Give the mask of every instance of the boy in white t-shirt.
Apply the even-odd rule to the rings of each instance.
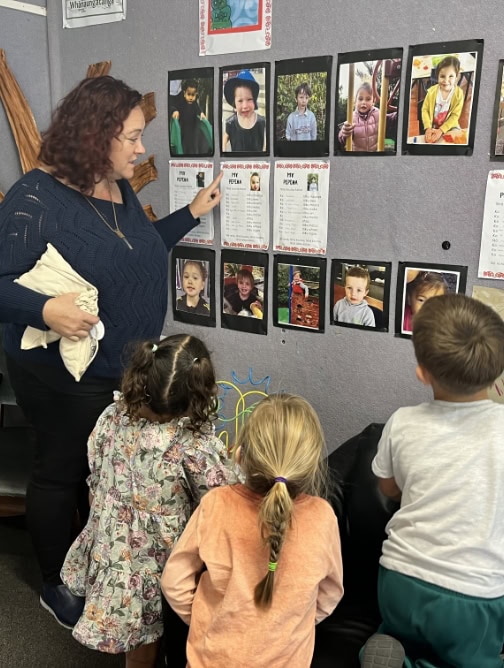
[[[429,299],[414,318],[413,341],[417,363],[416,375],[421,382],[432,387],[434,400],[417,406],[399,408],[385,425],[372,466],[383,494],[401,501],[401,505],[386,527],[388,538],[384,541],[378,583],[378,598],[383,621],[378,633],[367,642],[362,655],[362,667],[383,666],[383,653],[389,651],[389,668],[408,667],[504,668],[500,655],[504,638],[504,405],[488,400],[487,390],[504,369],[504,321],[489,306],[460,294],[447,294]]]

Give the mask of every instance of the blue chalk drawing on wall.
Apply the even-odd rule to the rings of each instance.
[[[240,379],[235,372],[231,370],[231,381],[223,380],[216,381],[219,388],[218,401],[219,399],[218,416],[216,423],[216,432],[229,450],[233,447],[239,430],[248,416],[262,399],[267,396],[271,380],[270,376],[266,376],[258,380],[254,380],[252,368],[249,368],[247,377]]]

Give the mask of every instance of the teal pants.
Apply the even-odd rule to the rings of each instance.
[[[380,567],[378,582],[378,600],[383,622],[379,630],[396,638],[403,644],[406,653],[405,668],[503,668],[504,664],[500,656],[504,640],[504,597],[485,599],[465,595]]]

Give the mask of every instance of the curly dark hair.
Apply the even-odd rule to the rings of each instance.
[[[170,418],[189,417],[190,421],[188,428],[195,432],[200,432],[202,426],[216,418],[217,404],[217,388],[214,370],[207,347],[200,339],[189,335],[181,334],[168,337],[161,341],[151,340],[138,343],[133,347],[128,366],[123,376],[122,385],[123,402],[127,413],[133,419],[138,418],[142,407],[147,406],[157,415]]]
[[[82,193],[92,194],[95,184],[105,177],[113,166],[109,158],[112,141],[121,132],[124,122],[134,108],[140,104],[142,96],[138,91],[132,89],[122,81],[109,76],[100,76],[83,80],[62,99],[53,113],[50,126],[42,135],[42,143],[38,159],[50,168],[53,176],[67,181],[78,188]]]

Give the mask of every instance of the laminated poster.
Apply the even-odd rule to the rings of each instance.
[[[270,217],[269,210],[269,197],[270,163],[250,160],[241,162],[221,162],[221,169],[224,173],[221,185],[222,198],[220,204],[221,232],[221,241],[223,246],[232,248],[267,250],[269,246]]]
[[[186,206],[192,201],[198,190],[211,184],[213,177],[213,163],[208,161],[173,160],[169,162],[169,185],[170,213]],[[214,215],[213,210],[200,219],[200,224],[195,227],[181,241],[189,243],[212,245],[214,238]]]
[[[487,182],[484,207],[478,277],[504,280],[504,171],[494,170],[489,172]]]
[[[271,45],[272,25],[272,0],[199,0],[199,55],[203,56],[270,49]]]
[[[274,250],[305,254],[326,255],[328,220],[328,198],[330,163],[326,161],[280,161],[275,163],[274,200],[274,221],[273,226]]]
[[[127,0],[62,0],[63,28],[75,28],[109,23],[126,20],[126,8]]]

